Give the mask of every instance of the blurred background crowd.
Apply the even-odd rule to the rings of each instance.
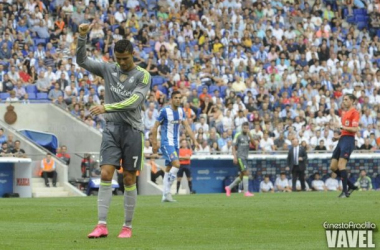
[[[76,63],[76,52],[79,24],[87,22],[94,25],[88,37],[87,55],[94,60],[113,63],[113,47],[116,41],[123,38],[131,40],[135,46],[135,62],[152,74],[152,88],[143,112],[147,143],[149,145],[149,132],[161,107],[169,103],[171,91],[178,90],[183,94],[182,103],[187,116],[201,146],[194,150],[196,154],[231,153],[233,135],[239,131],[241,123],[249,121],[255,142],[250,149],[262,151],[287,151],[295,136],[308,151],[328,151],[334,149],[336,143],[331,140],[340,121],[342,97],[345,93],[352,93],[358,98],[357,107],[361,112],[360,129],[356,136],[356,149],[377,150],[380,144],[380,72],[378,66],[380,62],[380,2],[376,0],[303,1],[299,0],[274,1],[252,0],[127,0],[67,1],[61,0],[0,0],[0,97],[3,102],[21,102],[27,104],[35,102],[52,102],[101,132],[105,123],[102,116],[91,116],[88,109],[104,101],[104,80],[79,67]]]

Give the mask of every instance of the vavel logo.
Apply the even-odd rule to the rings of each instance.
[[[375,244],[373,242],[373,232],[376,228],[375,224],[370,222],[360,223],[348,222],[350,223],[341,223],[331,224],[326,222],[322,225],[326,230],[326,237],[327,243],[329,248],[375,248]]]

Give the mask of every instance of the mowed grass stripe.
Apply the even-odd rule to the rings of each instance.
[[[322,225],[324,221],[333,222],[353,221],[358,222],[371,221],[380,226],[380,217],[378,213],[380,206],[380,192],[355,192],[350,199],[337,199],[338,193],[294,193],[256,194],[255,197],[247,198],[237,193],[228,198],[221,194],[207,195],[176,196],[178,203],[160,203],[160,196],[139,196],[133,226],[133,238],[125,240],[116,239],[124,219],[123,196],[113,196],[108,222],[109,236],[104,239],[89,240],[85,237],[93,228],[97,221],[96,197],[75,198],[21,199],[0,199],[0,249],[328,249]],[[379,232],[375,232],[375,243],[380,246]]]

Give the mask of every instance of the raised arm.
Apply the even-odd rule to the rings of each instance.
[[[158,121],[156,121],[152,129],[152,148],[153,154],[157,154],[158,150],[157,141],[157,135],[158,127],[160,126],[160,122]]]
[[[81,24],[79,27],[80,36],[78,38],[76,56],[76,61],[79,66],[87,70],[93,74],[103,77],[104,67],[106,67],[106,64],[104,63],[97,62],[87,57],[86,50],[86,42],[87,34],[90,30],[92,27],[92,25],[86,24]]]

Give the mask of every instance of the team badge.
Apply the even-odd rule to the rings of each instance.
[[[349,121],[347,119],[345,122],[345,126],[349,126]]]
[[[119,78],[121,82],[124,82],[126,80],[128,76],[123,74],[120,74]]]

